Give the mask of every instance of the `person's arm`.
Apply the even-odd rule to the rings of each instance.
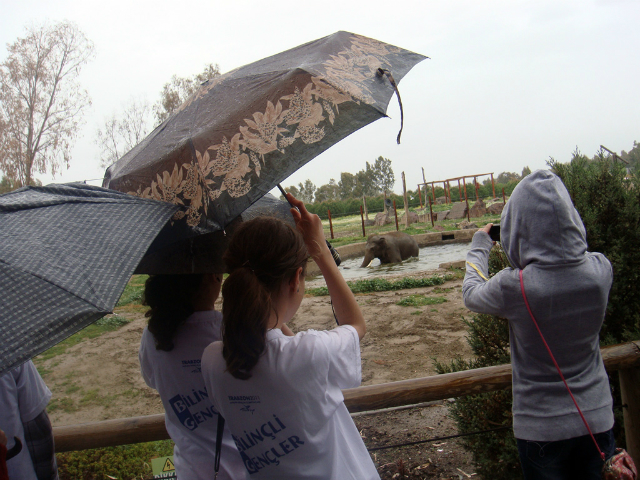
[[[317,215],[309,213],[306,209],[303,202],[298,200],[291,194],[287,194],[290,203],[299,209],[291,209],[298,229],[302,234],[311,255],[318,266],[326,282],[339,325],[351,325],[357,332],[360,340],[364,337],[366,330],[365,320],[353,294],[339,271],[331,254],[326,244],[321,220]]]
[[[287,336],[295,336],[294,332],[285,324],[283,324],[280,328],[283,334]]]
[[[30,421],[23,423],[25,442],[32,460],[37,479],[40,480],[57,480],[58,478],[54,441],[51,423],[46,411],[45,409],[36,417]]]
[[[488,233],[492,224],[488,224],[483,228],[478,230],[474,235],[471,246],[466,258],[466,271],[462,291],[464,304],[470,310],[479,313],[499,315],[503,312],[502,297],[498,277],[489,278],[488,265],[489,254],[495,242],[490,238]]]

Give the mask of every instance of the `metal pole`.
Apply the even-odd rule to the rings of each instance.
[[[334,239],[334,233],[332,223],[332,219],[330,210],[328,208],[328,216],[330,225],[330,229],[331,239]]]

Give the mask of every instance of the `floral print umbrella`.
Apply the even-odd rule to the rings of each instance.
[[[192,235],[222,230],[245,209],[310,160],[351,133],[382,117],[396,88],[395,84],[416,64],[427,57],[373,39],[346,32],[339,32],[237,69],[208,81],[172,115],[139,144],[106,171],[102,186],[142,197],[166,201],[182,207],[173,217],[173,225]]]

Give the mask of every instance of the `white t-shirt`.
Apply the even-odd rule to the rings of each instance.
[[[142,375],[147,385],[159,391],[165,410],[165,422],[168,433],[175,443],[174,452],[174,463],[179,480],[209,480],[213,478],[216,434],[218,415],[211,402],[208,393],[216,386],[206,388],[201,374],[200,363],[203,350],[212,342],[220,339],[221,313],[213,311],[194,312],[178,330],[173,340],[174,348],[170,351],[157,350],[153,336],[146,327],[142,336],[139,354]],[[225,429],[221,454],[220,469],[218,479],[246,479],[247,475],[229,430]]]
[[[202,369],[206,385],[216,385],[212,400],[227,422],[244,463],[252,479],[271,479],[364,480],[380,478],[368,452],[346,408],[341,389],[359,386],[361,379],[361,364],[358,333],[352,326],[342,326],[330,331],[306,331],[289,338],[278,329],[268,331],[265,350],[248,380],[238,380],[227,372],[222,353],[222,342],[213,343],[205,350],[202,361]]]
[[[25,441],[24,432],[22,424],[31,421],[44,411],[52,395],[50,391],[40,376],[31,360],[18,367],[7,372],[0,377],[0,427],[5,433],[8,440],[7,449],[14,447],[14,437],[18,437],[24,446],[18,455],[7,461],[9,479],[37,480],[32,461]]]

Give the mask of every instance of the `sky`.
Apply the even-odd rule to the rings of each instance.
[[[405,172],[407,188],[414,190],[419,183],[481,173],[521,172],[523,167],[544,168],[549,157],[565,163],[576,148],[591,157],[603,145],[615,152],[629,151],[640,137],[640,27],[640,3],[635,0],[482,0],[396,0],[392,2],[351,0],[289,3],[242,0],[122,1],[97,2],[82,0],[0,0],[0,62],[7,57],[6,45],[25,35],[25,26],[66,20],[75,23],[95,45],[95,57],[82,71],[79,80],[94,102],[84,116],[85,123],[73,150],[70,168],[55,177],[38,175],[44,184],[87,180],[99,186],[105,170],[99,167],[99,149],[95,142],[96,132],[108,117],[119,114],[132,99],[144,99],[153,105],[172,75],[189,77],[202,71],[206,64],[217,63],[224,72],[343,29],[367,36],[431,57],[414,67],[398,85],[405,113],[401,146],[395,140],[401,123],[396,98],[390,101],[388,116],[354,133],[307,164],[282,183],[287,186],[310,179],[317,187],[339,177],[341,171],[355,173],[380,156],[391,159],[396,178],[395,192],[401,192],[401,172]]]

